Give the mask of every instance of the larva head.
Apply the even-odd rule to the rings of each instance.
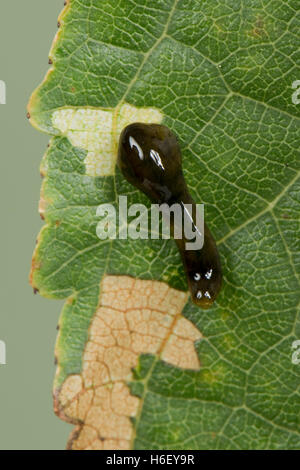
[[[215,242],[206,224],[204,224],[204,243],[201,250],[193,251],[185,250],[183,260],[185,267],[190,291],[193,302],[204,309],[211,307],[217,296],[221,288],[222,280],[222,273],[219,255]]]
[[[134,123],[125,127],[120,136],[118,154],[118,164],[125,178],[132,184],[144,192],[151,199],[158,203],[167,201],[174,193],[178,177],[182,178],[181,155],[180,149],[175,135],[165,125],[154,124]]]
[[[209,267],[206,271],[201,271],[198,269],[192,273],[191,273],[188,281],[192,299],[194,303],[202,308],[206,309],[212,306],[220,290],[221,286],[220,271],[213,267]]]

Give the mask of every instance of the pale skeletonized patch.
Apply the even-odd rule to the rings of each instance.
[[[132,379],[132,368],[137,367],[139,354],[150,353],[171,364],[181,368],[198,370],[201,366],[193,343],[202,337],[199,330],[189,321],[180,314],[187,300],[188,294],[171,288],[165,282],[141,280],[125,276],[105,276],[101,284],[101,292],[98,307],[89,330],[89,338],[84,351],[82,374],[69,376],[55,396],[55,409],[59,416],[78,425],[69,440],[69,447],[73,449],[130,449],[133,437],[133,427],[130,418],[137,415],[141,399],[131,395],[126,383]]]
[[[87,155],[85,159],[86,169],[86,173],[90,176],[106,176],[114,174],[117,154],[117,143],[121,132],[124,127],[133,122],[160,123],[163,118],[162,112],[154,108],[139,108],[125,103],[120,108],[115,110],[83,108],[67,108],[56,110],[53,114],[52,119],[53,127],[57,129],[68,138],[74,147],[78,147],[88,151]]]
[[[45,216],[45,214],[47,203],[41,191],[41,195],[40,197],[38,210],[41,218],[44,220]]]

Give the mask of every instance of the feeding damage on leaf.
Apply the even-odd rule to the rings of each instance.
[[[86,150],[88,151],[85,161],[87,175],[92,176],[106,176],[113,175],[115,171],[117,152],[117,143],[122,129],[131,123],[138,121],[149,123],[158,123],[162,122],[163,116],[161,112],[154,108],[137,108],[129,104],[125,103],[114,110],[89,108],[85,109],[72,109],[74,108],[61,109],[54,112],[52,117],[53,127],[59,130],[63,135],[67,137],[73,146]]]
[[[55,393],[55,411],[63,419],[78,425],[71,435],[68,446],[72,449],[130,449],[134,438],[134,429],[131,418],[139,416],[140,398],[131,395],[126,384],[132,379],[132,369],[138,365],[139,354],[150,353],[169,364],[186,369],[200,370],[199,359],[193,343],[201,338],[201,334],[195,326],[181,315],[182,310],[187,301],[188,294],[171,288],[165,283],[157,281],[138,280],[127,276],[105,276],[100,287],[100,297],[98,306],[89,330],[89,336],[83,356],[82,374],[70,375]]]

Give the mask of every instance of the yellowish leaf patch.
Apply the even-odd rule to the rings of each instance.
[[[83,149],[87,151],[87,155],[85,159],[86,173],[90,176],[108,176],[114,174],[117,154],[117,144],[120,134],[124,127],[134,122],[157,123],[161,123],[163,118],[162,112],[154,108],[138,108],[125,102],[120,108],[112,109],[72,108],[65,108],[54,111],[52,118],[53,127],[59,130],[63,135],[67,137],[73,146]]]

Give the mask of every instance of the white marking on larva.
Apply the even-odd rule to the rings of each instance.
[[[134,122],[155,123],[161,123],[164,115],[158,110],[154,108],[138,108],[126,103],[121,106],[115,120],[114,118],[116,110],[80,108],[66,108],[55,111],[52,116],[53,127],[59,130],[61,134],[67,137],[73,146],[86,150],[87,154],[85,158],[86,172],[88,176],[104,176],[113,175],[115,171],[116,159],[116,141],[118,141],[120,134],[124,127]]]
[[[150,156],[157,166],[158,166],[163,170],[165,169],[161,161],[161,160],[160,156],[158,152],[152,149],[150,151]]]
[[[204,295],[206,298],[211,299],[211,296],[207,290]]]
[[[131,135],[129,138],[129,144],[132,150],[133,146],[134,147],[137,149],[139,156],[139,157],[142,161],[144,158],[144,154],[142,149],[137,142]]]
[[[199,281],[201,278],[201,274],[199,273],[195,273],[194,278],[195,281]]]
[[[207,272],[205,275],[206,279],[210,279],[212,275],[212,269],[211,269],[208,271]]]
[[[202,292],[199,290],[198,290],[196,296],[198,300],[199,298],[199,301],[202,297]]]

